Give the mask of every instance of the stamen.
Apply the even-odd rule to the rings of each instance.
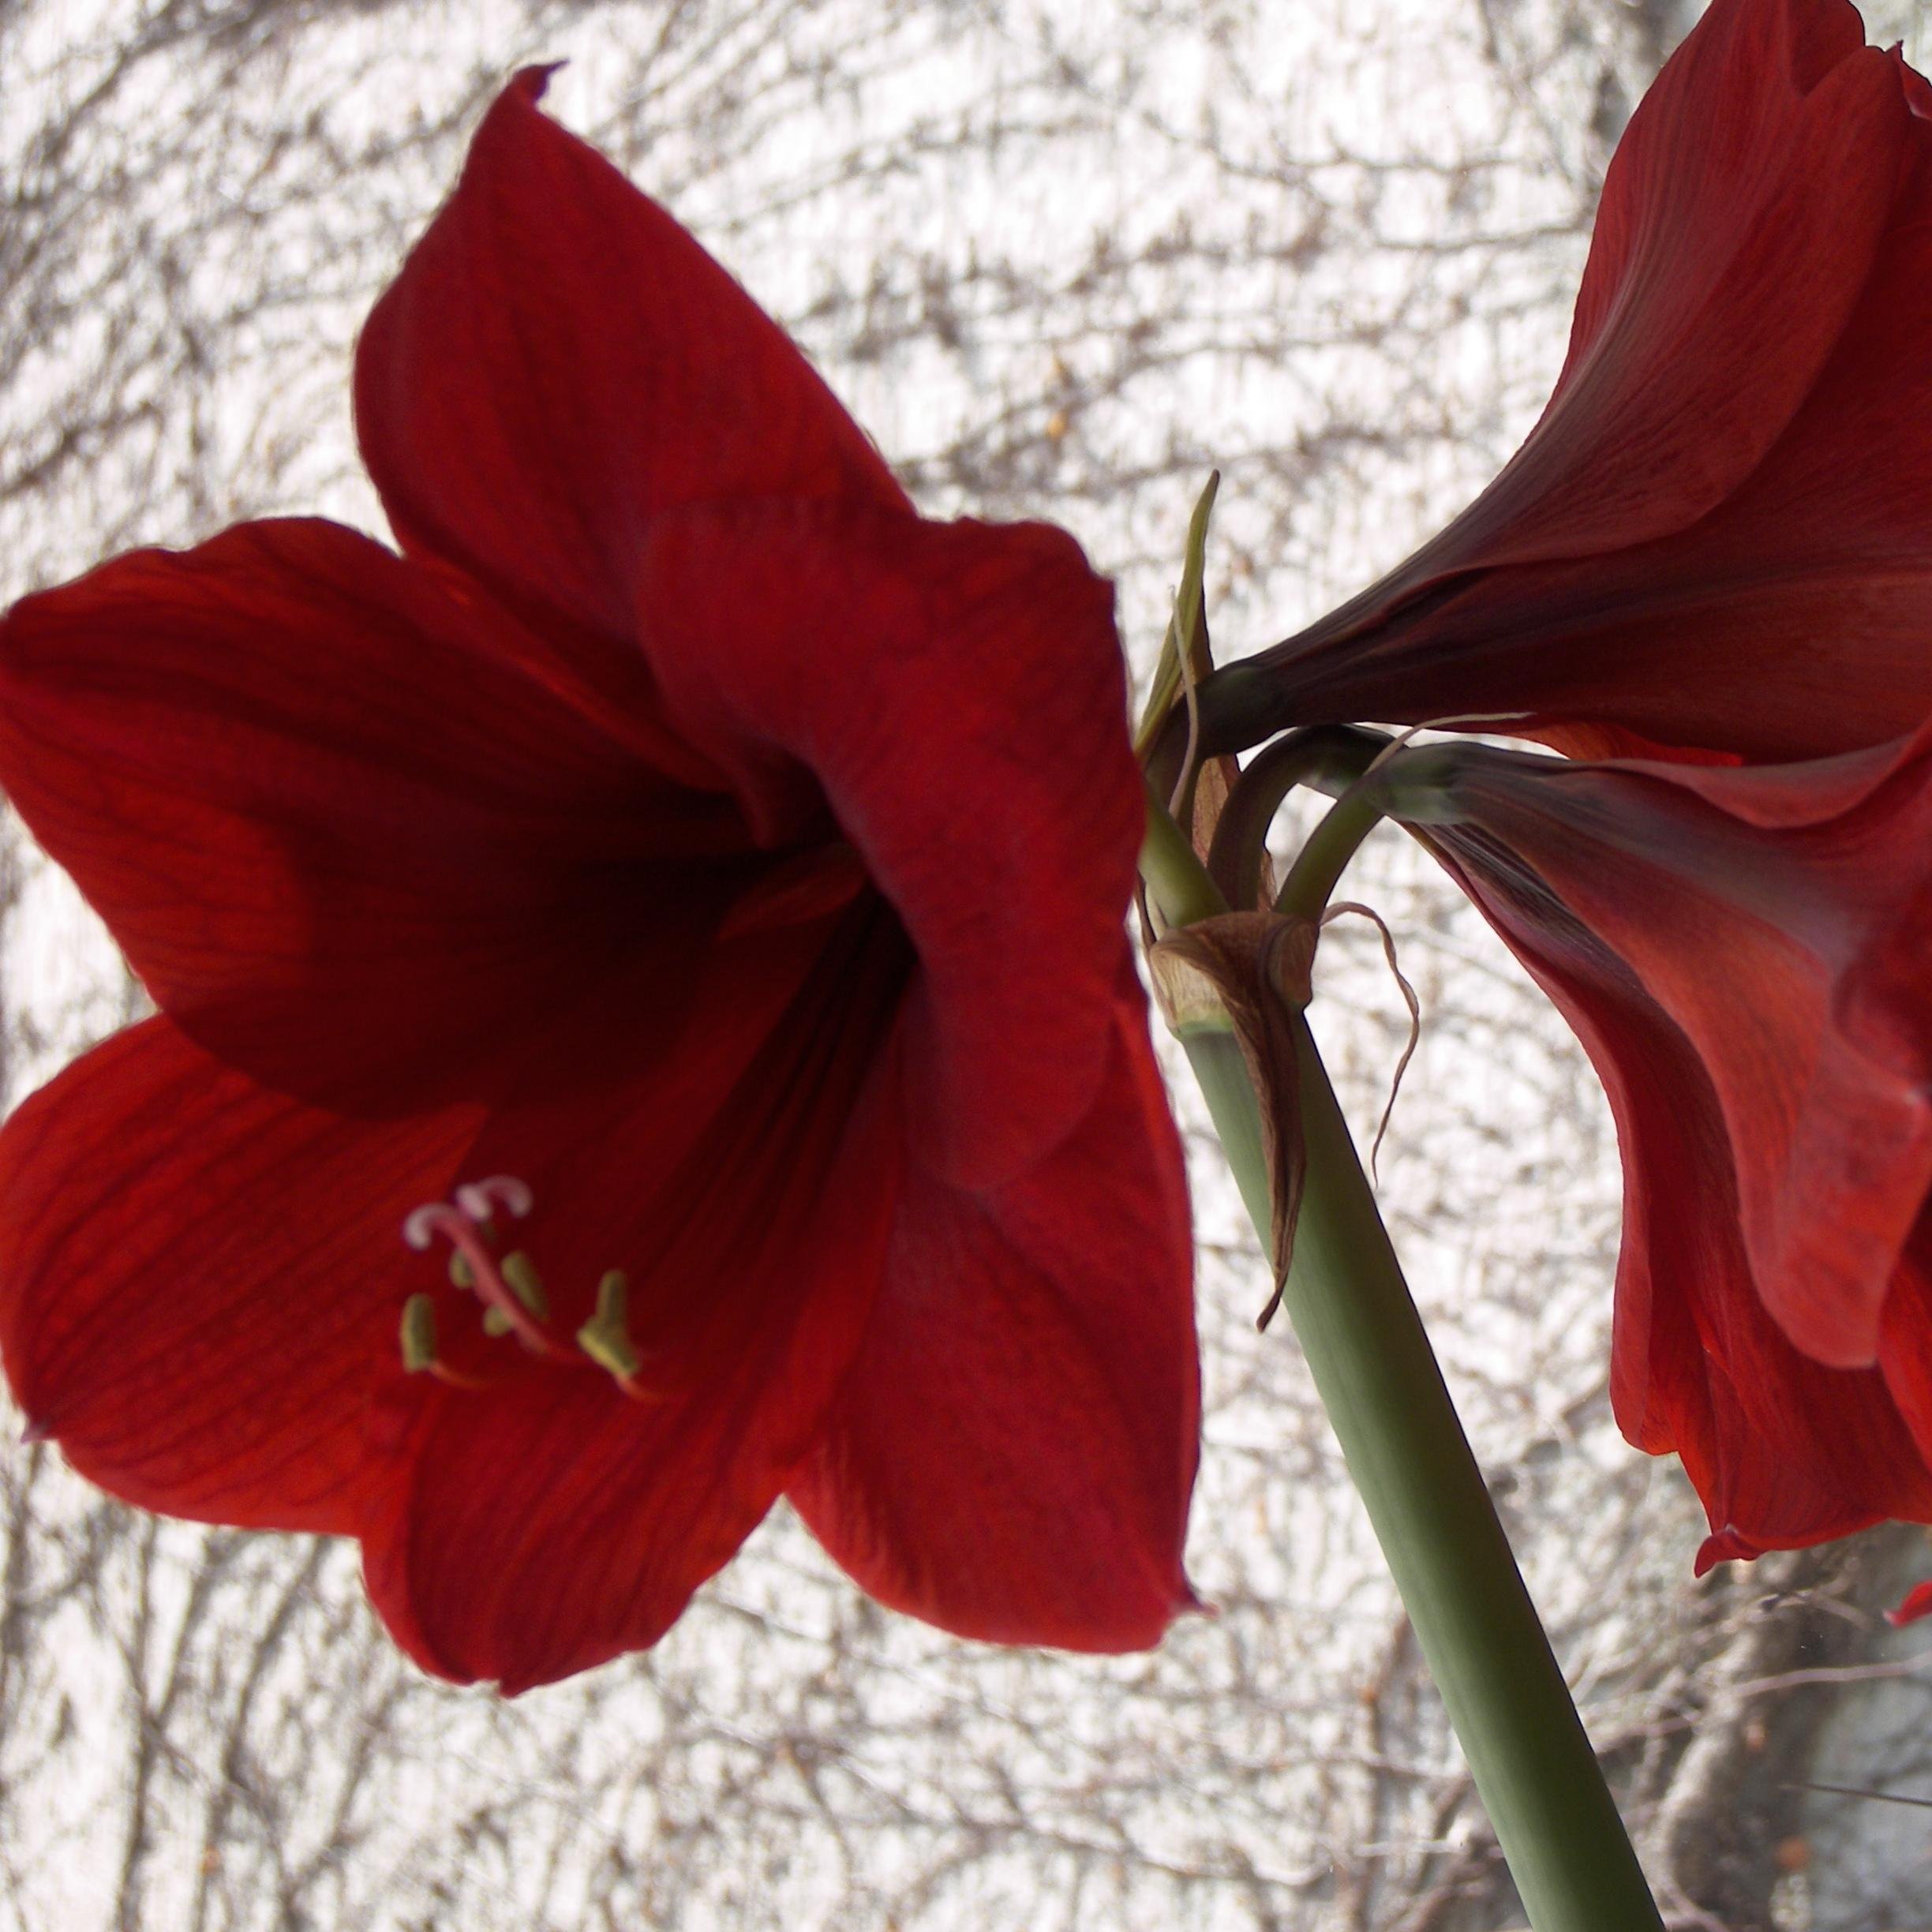
[[[567,1354],[542,1326],[552,1316],[548,1292],[529,1254],[517,1249],[498,1258],[490,1222],[499,1208],[516,1219],[527,1216],[534,1204],[531,1189],[515,1177],[500,1175],[458,1186],[451,1203],[429,1203],[414,1210],[403,1221],[402,1236],[411,1249],[425,1251],[439,1234],[450,1244],[447,1276],[457,1288],[473,1290],[482,1304],[481,1327],[490,1338],[515,1335],[532,1353],[564,1358]],[[642,1361],[628,1331],[627,1276],[612,1268],[599,1280],[594,1316],[578,1330],[576,1339],[585,1356],[610,1373],[627,1395],[642,1402],[663,1399],[638,1380]],[[456,1386],[476,1388],[492,1383],[451,1368],[438,1359],[436,1309],[429,1294],[411,1294],[402,1310],[400,1336],[403,1365],[409,1372],[427,1372]]]
[[[518,1338],[534,1352],[555,1356],[565,1353],[550,1338],[532,1314],[547,1312],[541,1284],[526,1257],[520,1257],[521,1288],[507,1280],[504,1271],[514,1256],[500,1266],[469,1208],[500,1202],[515,1215],[527,1211],[530,1200],[529,1189],[506,1176],[458,1189],[459,1206],[433,1202],[414,1210],[405,1221],[402,1235],[410,1246],[424,1250],[436,1234],[447,1240],[465,1265],[476,1293],[489,1309],[496,1309]]]
[[[621,1270],[607,1271],[600,1280],[594,1316],[577,1331],[577,1342],[586,1356],[610,1372],[623,1393],[635,1401],[655,1401],[661,1398],[636,1380],[641,1361],[629,1337],[627,1324],[627,1278]]]

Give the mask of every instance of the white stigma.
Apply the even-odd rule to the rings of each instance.
[[[481,1223],[491,1219],[495,1207],[500,1206],[515,1219],[527,1217],[534,1204],[534,1194],[526,1183],[513,1176],[497,1175],[458,1187],[453,1197],[458,1208],[471,1222]]]
[[[447,1204],[433,1202],[420,1206],[411,1211],[402,1223],[402,1237],[409,1247],[420,1252],[428,1250],[442,1223],[452,1213]]]

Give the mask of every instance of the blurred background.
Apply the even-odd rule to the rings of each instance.
[[[1215,646],[1226,656],[1276,640],[1394,562],[1481,485],[1535,416],[1558,367],[1603,167],[1634,101],[1698,10],[1683,0],[0,0],[0,596],[9,600],[134,543],[189,544],[244,516],[319,510],[382,530],[350,435],[347,372],[358,322],[450,185],[482,107],[519,65],[567,58],[549,105],[672,208],[799,338],[930,513],[1050,518],[1120,584],[1124,637],[1144,673],[1163,623],[1188,511],[1211,464],[1224,477],[1208,578]],[[0,1932],[640,1927],[988,1932],[1492,1932],[1522,1918],[1284,1323],[1257,1336],[1266,1275],[1190,1093],[1176,1091],[1193,1151],[1208,1410],[1189,1563],[1217,1615],[1181,1623],[1156,1655],[1103,1661],[972,1648],[876,1609],[849,1587],[781,1510],[657,1651],[512,1702],[427,1681],[395,1654],[363,1604],[353,1548],[159,1523],[102,1500],[9,1426],[0,1447]],[[1386,829],[1357,861],[1348,888],[1390,919],[1425,1021],[1381,1159],[1380,1193],[1481,1457],[1674,1926],[1732,1932],[1906,1932],[1931,1924],[1932,1676],[1878,1614],[1932,1566],[1922,1533],[1899,1530],[1691,1581],[1702,1519],[1677,1470],[1627,1450],[1608,1417],[1605,1368],[1619,1189],[1608,1118],[1589,1066],[1552,1011],[1427,860]],[[9,1105],[140,1008],[140,994],[66,882],[9,824],[0,860],[0,1080]],[[1409,1024],[1373,931],[1344,922],[1323,950],[1319,1015],[1357,1129],[1373,1130]],[[1872,36],[1921,45],[1923,7],[1868,9]]]

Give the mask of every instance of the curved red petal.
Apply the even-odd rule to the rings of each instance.
[[[400,1640],[428,1667],[459,1679],[492,1679],[512,1693],[654,1642],[763,1515],[814,1435],[852,1356],[878,1286],[898,1182],[900,1131],[889,1035],[905,966],[903,940],[863,908],[795,974],[759,995],[751,981],[769,971],[769,945],[706,971],[705,1006],[658,1052],[642,1053],[601,1104],[506,1108],[472,1151],[477,1172],[506,1168],[530,1184],[536,1207],[515,1233],[546,1282],[560,1337],[589,1315],[591,1285],[614,1267],[630,1279],[628,1331],[641,1358],[635,1398],[586,1358],[510,1361],[502,1386],[441,1398],[422,1440],[407,1501],[369,1535],[365,1554],[371,1593]],[[612,1015],[584,1014],[576,1030],[622,1058],[628,1045]]]
[[[324,522],[244,525],[188,553],[137,552],[13,608],[0,627],[0,780],[29,826],[102,914],[159,1004],[219,1054],[291,1089],[393,1106],[462,1074],[510,1013],[542,1010],[631,943],[643,901],[696,904],[713,874],[708,918],[719,918],[749,841],[728,795],[691,787],[696,761],[668,775],[653,742],[625,743],[543,680],[524,655],[524,634],[365,539]]]
[[[54,1437],[81,1473],[125,1500],[179,1516],[256,1527],[354,1533],[399,1474],[399,1443],[377,1406],[384,1384],[399,1380],[396,1320],[405,1293],[402,1219],[417,1203],[444,1195],[477,1124],[470,1109],[371,1125],[302,1106],[213,1061],[165,1018],[117,1035],[21,1104],[0,1134],[0,1350],[16,1398],[38,1432]]]
[[[1649,1237],[1619,1281],[1617,1395],[1625,1432],[1651,1453],[1677,1452],[1707,1512],[1713,1531],[1696,1558],[1700,1574],[1715,1563],[1832,1541],[1886,1519],[1932,1520],[1932,1470],[1878,1368],[1833,1368],[1796,1350],[1753,1294],[1730,1204],[1709,1191],[1713,1169],[1696,1161],[1694,1151],[1709,1137],[1710,1106],[1686,1078],[1619,1114],[1632,1122],[1624,1144],[1643,1148]],[[1624,1318],[1631,1276],[1647,1269],[1653,1321],[1646,1330]],[[1646,1389],[1642,1425],[1627,1398],[1631,1356],[1642,1349]],[[1680,1185],[1661,1178],[1687,1148],[1694,1155]]]
[[[1896,1628],[1903,1628],[1932,1615],[1932,1581],[1914,1585],[1898,1605],[1885,1612],[1886,1621]]]
[[[510,1393],[451,1394],[422,1446],[406,1507],[365,1543],[365,1576],[373,1600],[399,1640],[425,1668],[458,1681],[494,1681],[509,1695],[654,1644],[764,1516],[818,1425],[832,1387],[848,1364],[879,1263],[869,1246],[878,1203],[868,1189],[845,1189],[830,1200],[792,1278],[799,1294],[763,1312],[728,1370],[661,1402],[633,1402],[607,1381],[556,1374],[526,1380]]]
[[[1886,1289],[1932,1184],[1932,1036],[1915,960],[1932,920],[1932,734],[1907,746],[1814,765],[1760,769],[1629,764],[1579,765],[1462,746],[1441,752],[1458,824],[1429,835],[1454,859],[1504,936],[1526,957],[1578,954],[1613,961],[1626,1005],[1649,1010],[1651,1026],[1682,1042],[1720,1110],[1723,1155],[1754,1290],[1795,1346],[1816,1361],[1849,1368],[1874,1361]]]
[[[1888,1392],[1913,1436],[1921,1458],[1932,1465],[1932,1206],[1915,1227],[1902,1263],[1893,1278],[1883,1313],[1879,1346],[1879,1365]]]
[[[1680,530],[1708,513],[1754,470],[1805,399],[1861,297],[1892,209],[1909,114],[1888,57],[1865,46],[1859,17],[1847,0],[1716,0],[1638,107],[1608,170],[1565,364],[1545,414],[1517,455],[1443,544],[1465,567],[1599,553]]]
[[[1878,1370],[1830,1368],[1798,1352],[1749,1296],[1724,1296],[1723,1273],[1700,1282],[1680,1264],[1659,1276],[1660,1292],[1690,1314],[1674,1335],[1667,1328],[1651,1337],[1647,1450],[1677,1452],[1708,1514],[1713,1531],[1696,1558],[1699,1574],[1716,1563],[1838,1539],[1885,1520],[1932,1521],[1932,1470]],[[1707,1221],[1701,1230],[1692,1213],[1672,1220],[1672,1239],[1718,1233]]]
[[[1181,1565],[1182,1543],[1198,1449],[1198,1385],[1190,1284],[1190,1236],[1179,1152],[1136,988],[1117,1009],[1113,1058],[1088,1115],[1054,1153],[1011,1183],[978,1194],[952,1189],[915,1170],[896,1219],[883,1294],[822,1442],[788,1488],[799,1512],[833,1556],[874,1597],[958,1634],[984,1640],[1106,1651],[1151,1646],[1192,1598]]]
[[[1653,1454],[1678,1453],[1709,1515],[1713,1531],[1698,1566],[1830,1540],[1889,1518],[1932,1519],[1932,1472],[1880,1368],[1829,1367],[1800,1352],[1772,1316],[1744,1241],[1731,1135],[1717,1095],[1696,1050],[1612,949],[1568,918],[1533,874],[1518,869],[1504,852],[1464,836],[1438,848],[1445,862],[1571,1022],[1603,1080],[1616,1125],[1624,1171],[1624,1227],[1617,1273],[1611,1389],[1619,1424],[1632,1443]]]
[[[909,1016],[908,1096],[918,1156],[959,1185],[987,1185],[1021,1170],[1085,1115],[1110,1052],[1115,973],[1143,822],[1140,788],[1125,733],[1124,678],[1108,588],[1065,534],[1042,526],[944,525],[867,513],[756,507],[665,520],[650,548],[640,631],[680,729],[736,777],[748,814],[772,836],[796,821],[819,791],[909,934],[920,963]]]
[[[1919,349],[1932,316],[1932,126],[1922,115],[1925,84],[1896,56],[1859,47],[1857,16],[1839,0],[1718,0],[1640,108],[1611,170],[1563,379],[1525,447],[1465,516],[1376,588],[1266,657],[1258,682],[1281,722],[1504,717],[1569,750],[1604,749],[1605,727],[1667,746],[1769,759],[1808,758],[1883,741],[1915,729],[1932,701],[1923,639],[1932,610],[1932,374]]]
[[[516,608],[561,622],[599,682],[625,678],[610,649],[631,630],[639,550],[653,518],[687,504],[764,498],[835,500],[901,509],[906,500],[881,459],[790,341],[689,235],[593,149],[556,125],[537,107],[545,73],[531,69],[507,87],[480,126],[457,188],[368,320],[358,353],[355,413],[363,455],[402,545],[451,561]]]

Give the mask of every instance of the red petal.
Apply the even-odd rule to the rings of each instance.
[[[475,1172],[510,1170],[531,1184],[537,1206],[515,1233],[547,1283],[561,1335],[588,1315],[590,1286],[612,1267],[630,1277],[630,1324],[650,1400],[634,1400],[589,1362],[510,1365],[505,1387],[441,1401],[421,1447],[408,1502],[370,1536],[366,1561],[372,1593],[399,1637],[426,1666],[459,1679],[495,1679],[512,1692],[653,1643],[761,1518],[812,1437],[854,1351],[878,1289],[897,1184],[897,1081],[885,1043],[904,970],[904,944],[872,904],[818,946],[802,983],[788,972],[758,990],[781,936],[706,965],[701,1008],[657,1050],[631,1039],[605,1013],[578,1015],[570,1052],[597,1039],[627,1071],[604,1100],[511,1108],[493,1121],[472,1155]]]
[[[312,1096],[362,1080],[361,1104],[399,1104],[455,1061],[484,1052],[510,1013],[546,1010],[567,987],[630,946],[646,901],[715,921],[732,882],[720,874],[708,912],[694,871],[747,850],[743,825],[726,796],[691,791],[692,754],[673,777],[661,769],[668,741],[622,743],[538,678],[525,635],[366,540],[324,522],[245,525],[184,556],[140,552],[13,609],[0,631],[0,778],[31,827],[102,913],[159,1003],[222,1056]]]
[[[1911,1432],[1921,1459],[1932,1465],[1932,1208],[1915,1227],[1903,1263],[1894,1275],[1885,1308],[1880,1341],[1880,1365],[1889,1394]]]
[[[1640,107],[1610,172],[1563,379],[1525,447],[1466,515],[1381,584],[1275,653],[1253,676],[1282,722],[1512,715],[1567,750],[1603,749],[1605,725],[1665,744],[1773,759],[1809,758],[1904,735],[1932,707],[1923,638],[1932,616],[1932,368],[1920,351],[1932,315],[1932,127],[1913,110],[1925,84],[1894,56],[1859,48],[1857,15],[1837,0],[1718,0]]]
[[[761,930],[683,964],[696,985],[691,1003],[671,1012],[650,1002],[649,975],[588,985],[531,1039],[506,1043],[488,1085],[518,1088],[491,1119],[471,1107],[372,1127],[303,1107],[213,1063],[165,1019],[118,1037],[27,1104],[0,1136],[0,1346],[23,1407],[94,1480],[140,1503],[218,1521],[361,1533],[380,1604],[402,1640],[435,1668],[525,1685],[651,1640],[760,1515],[813,1435],[876,1293],[897,1181],[897,1078],[886,1050],[908,963],[902,934],[872,897],[823,916]],[[443,1282],[441,1256],[411,1253],[401,1232],[412,1208],[497,1171],[527,1181],[537,1201],[513,1237],[539,1264],[552,1291],[555,1359],[484,1339],[474,1308]],[[626,1268],[642,1383],[662,1400],[637,1402],[568,1345],[604,1268]],[[496,1386],[459,1395],[400,1367],[397,1316],[412,1293],[438,1297],[440,1361]]]
[[[1627,1282],[1645,1264],[1642,1256],[1619,1281],[1618,1350],[1646,1350],[1647,1416],[1640,1432],[1619,1394],[1619,1414],[1628,1436],[1654,1454],[1676,1451],[1708,1513],[1714,1532],[1698,1555],[1699,1574],[1715,1563],[1834,1540],[1886,1519],[1932,1520],[1932,1474],[1878,1369],[1833,1369],[1795,1350],[1750,1291],[1748,1268],[1738,1249],[1735,1222],[1690,1193],[1711,1170],[1694,1165],[1683,1188],[1649,1181],[1649,1299],[1657,1318],[1646,1335],[1624,1320]],[[1646,1174],[1659,1175],[1695,1133],[1675,1141],[1653,1126],[1635,1128],[1625,1143],[1645,1146]],[[1659,1097],[1659,1106],[1689,1106],[1682,1084]],[[1630,1363],[1621,1353],[1616,1364],[1620,1386]]]
[[[1485,775],[1458,796],[1468,822],[1428,829],[1430,842],[1575,1028],[1604,1080],[1617,1123],[1626,1181],[1612,1383],[1619,1419],[1630,1440],[1650,1451],[1678,1451],[1717,1530],[1701,1563],[1825,1540],[1888,1517],[1932,1519],[1931,1434],[1910,1428],[1892,1329],[1906,1241],[1928,1185],[1922,1095],[1900,1064],[1862,1049],[1909,1015],[1879,976],[1861,987],[1859,975],[1901,908],[1897,873],[1923,863],[1925,832],[1913,822],[1923,765],[1890,754],[1800,773],[1647,767],[1571,767],[1466,747],[1455,762]],[[1815,992],[1805,994],[1804,943],[1829,936]],[[1690,793],[1733,804],[1731,832],[1691,804]],[[1808,788],[1814,804],[1843,816],[1807,826],[1799,801]]]
[[[446,558],[518,608],[623,641],[632,629],[640,549],[654,518],[687,504],[766,498],[834,499],[897,510],[906,501],[878,455],[785,335],[669,216],[631,187],[605,159],[540,113],[545,72],[530,69],[506,88],[479,129],[457,189],[369,318],[358,350],[355,409],[364,456],[404,549]],[[589,638],[582,649],[608,663],[608,645]]]
[[[680,731],[736,776],[748,813],[773,837],[822,786],[841,826],[900,915],[920,958],[910,1016],[908,1093],[918,1155],[958,1185],[985,1185],[1019,1171],[1084,1116],[1110,1052],[1115,970],[1142,826],[1141,795],[1124,726],[1125,692],[1109,591],[1065,534],[1040,526],[942,525],[863,513],[757,508],[668,520],[659,526],[645,581],[642,637]]]
[[[1885,1612],[1886,1620],[1894,1627],[1903,1628],[1932,1614],[1932,1581],[1914,1586],[1897,1607]]]
[[[493,1680],[509,1695],[655,1643],[680,1614],[695,1589],[730,1559],[781,1492],[784,1472],[804,1451],[851,1353],[879,1264],[869,1223],[882,1221],[869,1186],[847,1185],[831,1197],[788,1282],[797,1293],[769,1307],[747,1331],[730,1369],[661,1403],[632,1402],[611,1384],[559,1372],[530,1377],[511,1391],[450,1396],[424,1445],[406,1509],[365,1544],[365,1573],[372,1597],[395,1636],[425,1668],[459,1681]],[[845,1170],[848,1183],[867,1178],[856,1160]]]
[[[821,1541],[871,1595],[960,1634],[990,1641],[1106,1651],[1148,1647],[1190,1601],[1181,1552],[1197,1453],[1198,1393],[1189,1278],[1190,1237],[1179,1156],[1137,990],[1118,1008],[1114,1053],[1089,1114],[1054,1155],[1019,1180],[980,1195],[953,1190],[915,1171],[899,1205],[884,1294],[822,1443],[789,1487],[793,1500]]]
[[[1886,1288],[1932,1182],[1932,1031],[1925,1025],[1918,942],[1931,927],[1926,854],[1932,851],[1932,733],[1911,746],[1814,766],[1750,770],[1694,766],[1579,765],[1462,747],[1443,754],[1455,810],[1478,836],[1449,828],[1441,841],[1474,882],[1479,904],[1496,917],[1501,858],[1541,896],[1535,913],[1511,915],[1504,936],[1544,956],[1574,946],[1607,953],[1656,1026],[1682,1036],[1722,1110],[1723,1144],[1756,1292],[1796,1346],[1818,1361],[1851,1368],[1874,1361]]]
[[[1717,0],[1638,107],[1608,170],[1564,367],[1544,415],[1518,454],[1443,544],[1466,567],[1597,553],[1680,530],[1708,512],[1751,473],[1803,402],[1860,297],[1891,209],[1908,114],[1889,58],[1865,46],[1859,15],[1844,0]]]
[[[0,1347],[17,1399],[37,1430],[56,1436],[74,1467],[118,1496],[176,1515],[250,1526],[354,1533],[398,1467],[371,1401],[384,1378],[399,1380],[396,1320],[406,1292],[401,1220],[419,1202],[442,1196],[476,1127],[475,1113],[462,1109],[380,1126],[346,1121],[269,1092],[211,1060],[164,1018],[118,1034],[22,1103],[0,1135]]]

